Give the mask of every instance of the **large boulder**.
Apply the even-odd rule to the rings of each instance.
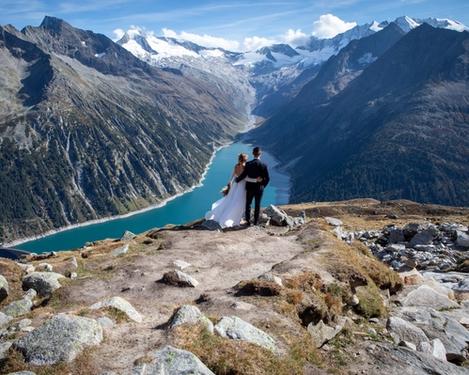
[[[103,340],[103,331],[101,326],[93,319],[65,314],[59,314],[46,321],[43,325],[19,339],[13,345],[14,348],[22,353],[27,362],[36,365],[50,365],[59,362],[71,362],[87,347],[97,345]]]
[[[410,241],[410,246],[421,245],[428,245],[432,244],[434,239],[438,236],[439,232],[432,224],[431,226],[429,226],[425,229],[421,231],[419,231],[414,235]]]
[[[418,306],[429,307],[437,309],[452,308],[456,308],[460,306],[454,301],[448,298],[448,296],[442,293],[427,285],[422,285],[409,293],[401,302],[403,306]]]
[[[197,287],[199,283],[198,281],[189,275],[185,273],[178,270],[173,270],[175,271],[170,271],[164,274],[161,280],[161,282],[170,285],[182,287]]]
[[[423,330],[417,327],[413,324],[401,318],[397,317],[390,317],[387,322],[386,326],[391,336],[396,344],[402,341],[406,342],[410,342],[418,346],[421,342],[427,342],[429,341]]]
[[[128,301],[121,297],[117,296],[98,302],[89,307],[94,310],[106,308],[113,308],[122,312],[130,319],[136,322],[142,322],[143,319],[141,315]]]
[[[171,328],[184,324],[194,324],[201,323],[209,332],[213,333],[214,329],[213,323],[204,315],[201,312],[196,306],[190,305],[183,305],[175,312],[171,319],[169,326]]]
[[[9,292],[9,286],[7,281],[4,276],[0,275],[0,302],[2,301],[8,296]]]
[[[61,285],[58,280],[65,277],[60,274],[53,272],[32,272],[24,277],[22,282],[22,286],[24,290],[33,289],[37,292],[39,296],[46,296],[51,294],[55,290],[61,287]]]
[[[112,255],[116,257],[119,256],[126,254],[129,250],[129,244],[126,244],[122,246],[117,248],[112,251]]]
[[[272,224],[278,226],[288,226],[288,225],[292,226],[293,224],[292,218],[285,213],[284,211],[273,205],[269,205],[266,209],[264,209],[263,213],[268,216],[270,220],[270,224]]]
[[[249,323],[235,316],[228,317],[223,317],[215,326],[215,332],[222,337],[238,340],[246,341],[263,347],[273,351],[277,350],[276,344],[273,338],[263,331],[255,327]]]
[[[172,347],[173,346],[165,346],[165,347],[151,355],[151,362],[141,364],[133,368],[132,375],[181,375],[185,374],[198,375],[214,375],[214,373],[203,364],[197,356],[190,352]]]
[[[326,217],[324,218],[328,224],[335,227],[342,226],[343,224],[343,222],[339,219],[332,217]]]

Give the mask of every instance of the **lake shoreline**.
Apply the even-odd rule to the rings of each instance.
[[[187,189],[165,199],[160,202],[141,209],[118,215],[108,216],[79,223],[73,224],[44,232],[45,233],[39,235],[21,238],[1,245],[5,247],[13,247],[44,238],[55,234],[74,229],[88,226],[129,217],[155,209],[163,207],[170,202],[175,199],[194,190],[195,189],[202,186],[204,181],[217,153],[224,148],[228,147],[235,142],[233,141],[222,145],[215,148],[198,182]]]

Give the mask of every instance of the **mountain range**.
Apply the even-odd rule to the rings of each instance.
[[[469,33],[435,28],[425,23],[402,35],[404,31],[398,24],[391,23],[384,29],[370,36],[350,43],[322,66],[315,78],[306,84],[295,98],[250,135],[273,151],[287,167],[294,179],[292,201],[319,200],[337,200],[367,196],[383,199],[405,198],[418,201],[465,206],[469,204],[469,95]]]
[[[57,18],[46,17],[39,27],[27,27],[20,31],[11,26],[0,27],[0,103],[0,213],[0,241],[41,233],[50,229],[101,217],[123,213],[157,203],[192,186],[199,180],[215,147],[225,143],[243,128],[248,120],[246,109],[242,110],[224,93],[224,89],[199,79],[183,76],[180,72],[152,67],[103,35],[78,29]]]
[[[426,202],[467,205],[469,185],[468,102],[468,29],[454,20],[401,18],[391,22],[375,22],[355,27],[330,39],[309,38],[300,47],[279,43],[252,51],[241,52],[202,46],[187,40],[156,36],[139,28],[129,29],[117,43],[103,35],[76,28],[62,20],[47,15],[39,27],[28,26],[19,31],[9,24],[0,29],[0,243],[69,225],[144,208],[183,191],[198,181],[215,148],[233,139],[240,132],[253,125],[253,114],[267,119],[261,126],[248,133],[248,137],[273,151],[293,178],[292,201],[363,197],[408,198]]]

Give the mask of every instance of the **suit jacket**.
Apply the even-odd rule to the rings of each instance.
[[[267,166],[262,162],[258,159],[254,159],[246,163],[244,170],[241,175],[236,178],[236,182],[240,182],[247,177],[256,179],[260,176],[263,180],[259,183],[246,182],[246,190],[263,189],[268,184],[270,180]]]

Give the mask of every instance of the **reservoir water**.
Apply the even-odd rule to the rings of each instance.
[[[45,237],[23,243],[15,246],[15,248],[41,253],[42,252],[72,249],[82,247],[86,242],[110,238],[118,238],[127,230],[136,233],[140,233],[156,227],[161,227],[167,224],[182,224],[203,217],[206,211],[210,209],[211,203],[220,198],[220,190],[228,181],[239,153],[244,152],[250,155],[252,147],[247,144],[238,142],[221,149],[216,154],[208,170],[202,185],[168,202],[164,206],[155,208],[125,217],[110,219],[106,221],[77,227],[58,232]],[[271,182],[265,190],[262,202],[263,207],[272,204],[284,204],[288,202],[290,183],[289,177],[280,171],[274,158],[264,151],[261,159],[268,165],[271,178]]]

